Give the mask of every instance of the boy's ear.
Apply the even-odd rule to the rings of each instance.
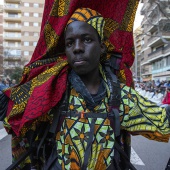
[[[101,52],[102,54],[106,52],[106,46],[103,41],[102,43],[101,41]]]

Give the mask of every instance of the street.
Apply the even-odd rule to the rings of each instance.
[[[170,157],[170,142],[168,143],[164,143],[153,141],[151,141],[141,136],[133,136],[132,139],[132,154],[131,161],[137,169],[138,170],[165,170],[168,160]],[[12,160],[11,156],[10,143],[11,137],[8,135],[6,133],[3,128],[2,123],[1,121],[0,124],[0,166],[1,164],[0,170],[4,170],[10,165]]]

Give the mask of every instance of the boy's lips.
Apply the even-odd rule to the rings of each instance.
[[[74,62],[74,66],[78,66],[83,65],[87,62],[84,60],[79,60],[81,61],[76,61]]]

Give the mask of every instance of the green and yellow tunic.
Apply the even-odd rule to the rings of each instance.
[[[59,157],[58,160],[62,167],[62,169],[80,170],[83,165],[87,162],[86,164],[88,170],[103,170],[108,168],[114,155],[114,146],[115,136],[112,127],[108,118],[96,118],[94,122],[92,118],[83,118],[66,116],[63,122],[60,130],[57,134],[56,141],[57,149]],[[167,118],[165,109],[159,107],[154,103],[149,101],[141,96],[134,90],[130,88],[125,85],[121,84],[121,104],[119,109],[121,128],[126,130],[134,134],[140,134],[150,139],[154,140],[167,142],[169,140],[169,136],[170,132],[169,123]],[[86,107],[86,103],[81,94],[77,93],[75,89],[72,87],[69,102],[69,111],[85,112],[85,114],[92,111]],[[99,105],[94,108],[93,112],[96,114],[101,113],[106,114],[108,111],[108,96],[106,96]],[[85,157],[86,150],[89,148],[88,143],[91,132],[92,124],[94,124],[94,128],[92,136],[92,142],[90,150],[88,157]]]
[[[63,120],[56,135],[56,145],[58,156],[58,162],[61,166],[63,170],[79,170],[83,167],[88,170],[106,170],[110,165],[114,155],[114,149],[115,137],[114,130],[109,118],[106,115],[104,119],[100,117],[92,118],[71,116],[66,115]],[[141,96],[133,89],[121,83],[121,103],[119,108],[119,112],[121,128],[126,130],[132,134],[137,135],[142,135],[150,139],[164,142],[168,142],[170,135],[170,127],[167,114],[165,108],[158,107],[156,104],[148,100]],[[68,112],[76,112],[85,114],[91,112],[94,114],[107,114],[109,111],[108,102],[110,94],[109,89],[107,85],[107,81],[105,76],[101,68],[100,71],[105,83],[106,89],[106,95],[102,99],[100,103],[98,104],[91,110],[87,107],[87,104],[83,96],[75,90],[75,89],[71,84],[68,106]],[[25,152],[29,145],[24,137],[21,138],[14,136],[13,145],[13,154],[14,160],[18,158],[18,156]],[[30,163],[30,159],[26,159],[25,163]],[[19,166],[24,167],[24,163]]]

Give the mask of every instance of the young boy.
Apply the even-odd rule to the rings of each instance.
[[[73,14],[67,23],[65,31],[65,51],[70,69],[68,69],[68,76],[66,90],[68,92],[65,99],[66,103],[65,107],[55,112],[53,116],[56,114],[60,114],[59,122],[56,133],[56,145],[57,157],[52,168],[60,169],[83,170],[89,169],[106,170],[111,170],[120,168],[125,169],[119,164],[120,160],[115,158],[115,142],[117,135],[117,131],[120,128],[114,124],[114,115],[118,115],[118,119],[122,130],[126,130],[133,134],[140,134],[150,139],[161,141],[168,141],[170,132],[168,117],[168,112],[163,108],[158,107],[155,103],[148,101],[131,88],[121,83],[114,77],[110,71],[110,66],[106,65],[104,61],[100,62],[104,53],[108,53],[103,40],[104,36],[103,31],[104,31],[105,21],[101,14],[96,11],[89,8],[78,8]],[[118,137],[118,143],[123,145],[121,133]],[[63,106],[62,101],[58,105]]]

